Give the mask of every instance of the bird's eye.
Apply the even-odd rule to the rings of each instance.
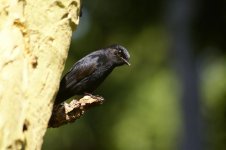
[[[119,50],[118,53],[119,56],[122,56],[123,54],[122,50]]]
[[[122,50],[116,50],[115,53],[116,56],[120,57],[124,57],[124,54]]]

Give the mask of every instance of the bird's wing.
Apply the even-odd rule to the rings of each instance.
[[[92,74],[97,68],[97,63],[98,57],[94,58],[88,57],[84,57],[86,58],[82,59],[73,65],[73,66],[69,72],[63,77],[62,82],[65,82],[63,86],[67,89],[74,86],[75,85],[80,81],[85,78]]]

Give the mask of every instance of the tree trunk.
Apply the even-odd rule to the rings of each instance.
[[[77,26],[79,20],[80,0],[1,0],[0,7],[0,149],[26,149],[31,150],[36,149],[40,149],[43,141],[43,137],[46,131],[51,114],[54,97],[58,88],[61,75],[64,66],[68,51],[72,34],[72,30]]]

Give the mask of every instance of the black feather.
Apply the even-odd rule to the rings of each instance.
[[[93,52],[84,57],[73,65],[69,72],[62,78],[57,96],[56,97],[55,104],[58,104],[62,102],[75,95],[81,95],[87,93],[92,93],[104,80],[112,71],[115,67],[120,66],[127,63],[125,61],[129,61],[130,56],[127,50],[123,47],[119,45],[113,45],[113,46]],[[119,55],[118,52],[123,52],[123,55]],[[120,57],[124,57],[125,58],[120,58]]]

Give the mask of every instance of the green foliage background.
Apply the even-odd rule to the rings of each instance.
[[[181,141],[181,136],[183,129],[183,117],[181,103],[181,84],[178,76],[172,64],[173,58],[170,50],[170,42],[169,33],[165,21],[165,17],[166,9],[170,2],[141,0],[142,1],[128,0],[121,1],[119,0],[94,0],[92,1],[83,1],[83,13],[80,24],[73,37],[71,47],[65,69],[65,73],[72,65],[72,64],[88,53],[111,44],[117,43],[126,47],[131,54],[131,67],[124,66],[116,69],[113,72],[96,92],[99,95],[101,95],[106,99],[104,105],[89,110],[82,118],[71,124],[55,129],[48,129],[47,133],[44,139],[43,150],[73,150],[71,149],[83,150],[174,150],[178,148]],[[215,35],[219,39],[225,38],[221,34],[212,30],[210,35],[204,30],[200,30],[205,33],[203,38],[201,33],[194,37],[198,48],[195,53],[200,59],[199,75],[202,107],[201,109],[204,120],[205,129],[203,135],[205,149],[216,150],[226,149],[226,134],[225,130],[226,122],[226,56],[224,50],[226,44],[213,40]],[[199,31],[201,25],[198,20],[194,29]],[[205,5],[208,9],[208,0]],[[204,10],[204,14],[198,16],[206,15]],[[201,8],[197,9],[201,12]]]

